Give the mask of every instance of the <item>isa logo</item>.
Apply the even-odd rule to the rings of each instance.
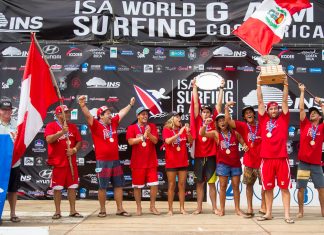
[[[314,193],[312,189],[311,188],[307,186],[304,191],[304,205],[308,205],[312,202],[314,197]],[[298,189],[295,189],[294,194],[294,199],[297,204],[298,204]]]
[[[229,178],[228,181],[228,183],[226,191],[226,200],[234,200],[234,193],[232,185],[231,178]],[[241,195],[242,189],[242,182],[240,182],[239,185],[239,191]],[[220,185],[218,180],[217,185],[217,191],[219,194],[220,189]]]

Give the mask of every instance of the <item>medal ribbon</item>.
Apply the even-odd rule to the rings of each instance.
[[[110,123],[109,128],[108,130],[107,126],[101,121],[98,122],[104,127],[104,129],[108,131],[108,137],[111,138],[112,138],[113,134],[112,131],[112,127]]]
[[[312,126],[311,131],[312,141],[315,141],[316,135],[316,133],[318,129],[318,125],[316,125],[315,129],[313,125]]]
[[[180,134],[176,139],[176,143],[178,146],[179,148],[180,146]],[[176,134],[174,130],[173,129],[172,131],[175,136]]]
[[[143,136],[143,142],[147,141],[146,140],[146,138],[145,138],[141,128],[139,124],[137,122],[137,126],[140,132]],[[145,131],[146,126],[145,124],[144,129]]]
[[[223,137],[225,144],[226,148],[229,149],[230,145],[230,141],[231,135],[230,131],[228,131],[227,136],[226,138],[225,135],[222,131],[221,133]]]
[[[271,134],[273,129],[274,129],[276,122],[272,122],[272,119],[270,119],[270,122],[268,128],[268,130]]]
[[[254,133],[253,134],[251,126],[247,123],[247,124],[249,131],[249,132],[251,136],[251,138],[253,144],[256,139],[256,137],[258,129],[258,122],[256,122],[256,128]]]

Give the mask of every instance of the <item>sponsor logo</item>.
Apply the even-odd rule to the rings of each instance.
[[[185,50],[170,50],[169,52],[169,56],[172,57],[185,57]]]
[[[189,60],[195,60],[197,57],[197,48],[195,47],[190,47],[188,48],[189,52],[188,50],[188,54],[187,56]]]
[[[82,57],[83,55],[82,51],[80,51],[82,50],[76,47],[73,47],[66,52],[66,56],[71,57]]]
[[[32,178],[31,175],[21,175],[20,177],[20,181],[23,182],[30,182]]]
[[[281,51],[278,55],[279,58],[284,59],[294,59],[294,55],[292,54],[286,54],[290,51],[285,47],[279,49],[281,49]]]
[[[190,66],[178,66],[177,69],[179,71],[191,71],[192,70],[192,66],[188,65]]]
[[[283,96],[282,90],[279,89],[274,87],[266,86],[262,86],[261,88],[262,90],[264,102],[266,104],[271,101],[275,101],[276,102],[280,105],[282,104],[282,94]],[[243,99],[242,100],[245,106],[257,106],[258,104],[257,99],[257,95],[256,90],[251,90],[247,96],[243,97]],[[291,106],[293,103],[293,101],[289,95],[288,97],[288,106]]]
[[[154,68],[152,64],[144,64],[143,67],[143,72],[146,73],[153,73]]]
[[[127,151],[127,147],[128,149],[127,145],[118,145],[119,152],[123,152]]]
[[[79,192],[80,198],[86,198],[86,195],[87,189],[83,188],[80,188]]]
[[[43,166],[43,157],[36,157],[35,160],[35,165],[38,166]]]
[[[52,170],[50,169],[43,169],[45,170],[41,170],[39,173],[39,176],[44,179],[48,180],[51,179],[52,175]]]
[[[207,71],[221,71],[222,69],[222,67],[210,66],[209,66],[205,68]]]
[[[312,202],[314,198],[314,194],[313,190],[309,187],[307,186],[304,191],[304,205],[308,205]],[[295,189],[294,194],[294,199],[297,204],[298,204],[298,189]]]
[[[86,165],[85,164],[85,159],[83,158],[77,158],[77,165],[82,166]]]
[[[316,58],[317,58],[319,53],[315,52],[317,51],[315,50],[311,51],[304,51],[297,53],[305,56],[305,60],[308,61],[314,61],[315,59]]]
[[[234,195],[231,179],[228,179],[228,183],[226,191],[226,200],[232,200],[234,199]],[[242,184],[240,181],[239,188],[240,194],[242,191]],[[220,189],[219,181],[217,181],[217,190],[219,194],[219,187]]]
[[[280,24],[282,24],[285,20],[287,13],[285,10],[286,9],[281,8],[277,5],[276,7],[269,10],[266,14],[265,19],[269,27],[275,29],[279,28]]]
[[[134,52],[130,50],[122,50],[120,53],[121,55],[126,56],[133,56],[134,54]]]
[[[127,159],[123,160],[122,160],[119,162],[123,165],[130,165],[131,161]]]
[[[91,65],[90,68],[90,70],[99,71],[101,70],[101,65]]]
[[[187,181],[188,185],[192,185],[191,186],[195,184],[195,177],[194,172],[190,171],[189,171],[187,175]]]
[[[85,63],[81,64],[81,71],[84,73],[88,72],[88,68],[89,64],[88,63]]]
[[[306,73],[307,72],[307,68],[303,67],[297,67],[296,69],[296,73]]]
[[[34,191],[29,191],[25,194],[32,196],[37,197],[44,197],[45,196],[45,192],[38,190]]]
[[[162,73],[163,71],[163,66],[159,64],[160,65],[155,65],[155,72],[158,73]]]
[[[118,53],[117,47],[110,47],[110,58],[117,58],[117,53],[118,55],[117,51]]]
[[[293,75],[294,73],[295,66],[293,65],[288,65],[287,67],[287,71],[289,75]]]
[[[81,135],[86,135],[87,133],[88,126],[84,124],[83,124],[79,126],[79,128]]]
[[[34,148],[32,148],[32,151],[38,153],[42,153],[46,152],[46,148],[44,148],[44,141],[40,139],[36,139],[38,140],[35,140],[34,144]]]
[[[249,66],[238,66],[237,69],[239,71],[250,72],[254,72],[254,68]]]
[[[209,56],[210,55],[210,51],[208,49],[204,48],[202,48],[201,50],[200,48],[199,55],[200,57],[205,58]]]
[[[64,65],[64,70],[67,71],[78,71],[80,67],[80,65],[76,64],[66,64],[68,65]]]
[[[226,65],[224,69],[224,71],[236,71],[235,67],[231,65]]]
[[[166,58],[165,53],[165,49],[161,47],[157,47],[159,48],[155,48],[154,54],[152,58],[155,60],[165,60]]]
[[[118,71],[121,72],[126,72],[130,71],[130,67],[129,67],[125,65],[121,65],[118,67]]]
[[[218,48],[213,51],[213,56],[216,57],[244,57],[248,54],[247,53],[246,51],[234,51],[227,47],[223,46],[223,47]]]
[[[64,66],[57,64],[53,64],[55,65],[51,65],[51,67],[50,67],[53,72],[61,72],[63,67]]]
[[[196,72],[204,72],[204,64],[197,64],[199,65],[194,65],[193,67],[193,71]]]
[[[10,78],[6,80],[8,81],[6,82],[2,82],[2,89],[9,89],[11,85],[12,86],[14,82],[15,81],[11,78]]]
[[[71,120],[77,120],[78,118],[78,109],[75,109],[71,110]]]
[[[105,54],[105,49],[103,48],[92,48],[94,49],[90,49],[85,52],[89,52],[92,53],[93,57],[93,58],[97,59],[98,58],[102,58]]]
[[[27,51],[22,51],[19,49],[15,47],[10,46],[8,47],[1,52],[2,56],[5,57],[27,57],[28,53]]]
[[[166,162],[165,164],[165,159],[158,159],[158,165],[161,166],[165,166]]]
[[[290,126],[288,130],[289,136],[290,137],[294,137],[295,136],[295,132],[296,128],[294,126]]]
[[[150,198],[150,189],[143,189],[142,192],[142,198]]]
[[[312,73],[322,73],[322,68],[309,68],[309,72]]]
[[[140,65],[131,65],[131,68],[132,72],[142,72],[142,66]]]
[[[126,181],[132,181],[132,179],[131,175],[124,175],[125,182]]]
[[[117,70],[117,66],[115,65],[104,65],[104,66],[103,70],[106,71],[116,71]]]
[[[3,71],[8,70],[16,71],[17,69],[17,67],[12,67],[4,66],[6,67],[2,67],[2,69]]]
[[[177,67],[175,66],[165,66],[165,70],[168,71],[173,71],[177,70]]]
[[[108,99],[106,101],[106,102],[111,103],[115,103],[119,101],[119,98],[117,97],[112,96],[108,97]]]
[[[90,174],[90,173],[86,175],[83,175],[83,178],[89,179],[91,184],[98,184],[98,178],[97,180],[96,174]]]
[[[107,82],[101,78],[97,77],[93,77],[87,82],[86,83],[86,84],[88,88],[119,88],[120,86],[120,82]]]
[[[142,59],[146,57],[146,55],[148,55],[150,51],[149,50],[148,48],[144,48],[142,52],[138,51],[137,54],[137,58],[138,58]]]
[[[39,32],[43,25],[42,20],[43,22],[43,18],[39,16],[29,17],[31,16],[25,17],[19,17],[19,16],[7,18],[1,11],[0,14],[0,32]]]
[[[47,60],[48,59],[53,59],[53,60],[57,59],[61,59],[61,55],[57,53],[60,51],[58,46],[54,45],[47,45],[42,48],[42,49]]]

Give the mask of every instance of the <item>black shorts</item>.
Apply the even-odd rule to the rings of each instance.
[[[11,169],[9,181],[8,188],[7,192],[17,192],[20,187],[20,176],[21,178],[20,166],[16,167]]]
[[[215,183],[217,178],[216,177],[215,170],[216,172],[216,157],[214,156],[208,156],[210,157],[199,158],[195,158],[194,163],[194,170],[195,178],[196,182],[200,183],[205,182],[211,183]]]

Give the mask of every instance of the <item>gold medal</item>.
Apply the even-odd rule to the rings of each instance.
[[[114,140],[111,136],[111,138],[109,138],[109,140],[112,144],[114,141]]]
[[[181,149],[179,145],[176,149],[178,152],[182,150]]]
[[[67,145],[71,145],[71,141],[69,140],[67,140],[66,143]]]
[[[310,143],[311,146],[314,146],[315,145],[315,141],[313,140],[311,140]]]
[[[146,145],[146,142],[142,142],[142,147],[146,147],[147,143]]]
[[[270,132],[269,132],[265,135],[269,138],[273,137],[272,136],[272,133]]]
[[[226,149],[226,154],[230,154],[231,153],[230,149]]]
[[[205,142],[207,141],[207,137],[202,137],[202,141]]]

